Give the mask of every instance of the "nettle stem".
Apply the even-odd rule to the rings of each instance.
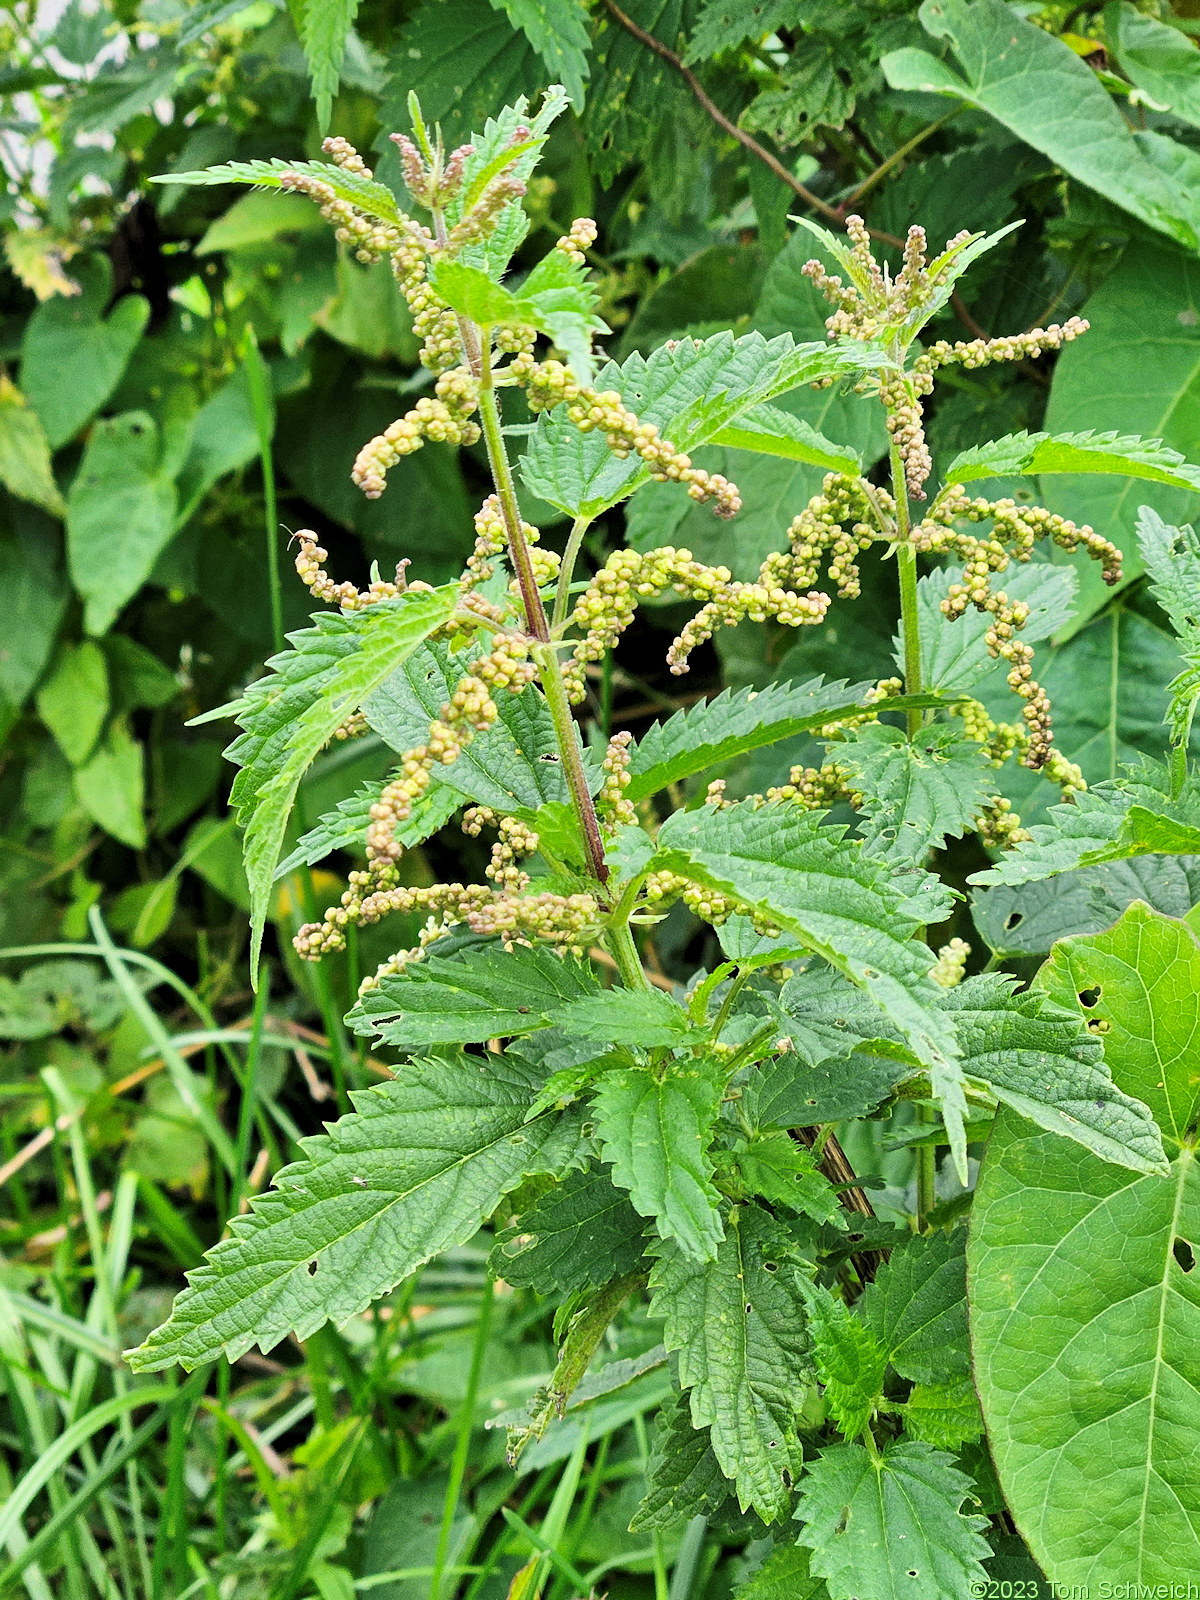
[[[602,889],[609,876],[596,809],[589,788],[577,729],[523,529],[513,476],[503,436],[498,398],[493,381],[489,341],[486,335],[476,342],[480,353],[480,382],[479,411],[489,462],[524,607],[528,632],[535,642],[531,649],[552,719],[571,801],[583,836],[589,869]],[[606,938],[625,986],[638,988],[648,986],[628,922],[615,921],[606,929]],[[577,524],[576,552],[584,529]]]

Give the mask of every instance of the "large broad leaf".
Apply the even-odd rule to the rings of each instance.
[[[928,1069],[952,1133],[952,1148],[958,1168],[965,1171],[965,1141],[962,1130],[965,1105],[953,1029],[938,1006],[937,989],[927,975],[933,963],[929,950],[914,937],[933,907],[923,900],[918,910],[911,897],[919,884],[896,882],[889,864],[866,855],[838,829],[821,826],[820,815],[782,804],[757,807],[749,802],[723,809],[676,813],[660,830],[659,845],[663,864],[754,909],[798,938],[870,994]]]
[[[853,786],[862,796],[865,849],[890,861],[923,863],[930,849],[941,847],[948,836],[961,837],[972,825],[988,797],[996,792],[993,771],[980,744],[967,738],[953,725],[941,724],[924,727],[911,738],[893,726],[877,723],[863,727],[838,747],[837,756],[850,770]]]
[[[68,600],[67,586],[44,539],[22,539],[8,534],[0,537],[0,586],[8,601],[9,612],[4,648],[0,650],[0,699],[18,710],[42,673],[51,652]]]
[[[435,1044],[478,1043],[495,1037],[524,1035],[545,1026],[551,1015],[566,1003],[596,992],[598,985],[588,969],[545,948],[517,946],[510,952],[498,947],[476,950],[457,958],[428,957],[405,972],[388,975],[361,996],[345,1020],[355,1032],[372,1036],[406,1051],[416,1052]]]
[[[1195,313],[1200,300],[1200,262],[1143,240],[1129,245],[1116,269],[1081,308],[1092,327],[1087,337],[1066,347],[1057,360],[1045,422],[1053,433],[1113,428],[1164,440],[1169,447],[1192,453],[1200,430],[1200,324]],[[1182,524],[1194,516],[1199,502],[1192,491],[1150,485],[1136,478],[1093,477],[1049,480],[1044,494],[1050,509],[1096,528],[1123,549],[1125,577],[1134,578],[1142,568],[1133,532],[1139,507],[1147,501],[1170,523]],[[1082,579],[1079,625],[1111,596],[1091,562],[1075,557]]]
[[[1046,1129],[1077,1140],[1101,1158],[1136,1171],[1163,1173],[1167,1164],[1157,1126],[1147,1106],[1115,1086],[1105,1061],[1101,1039],[1084,1026],[1076,1011],[1064,1011],[1039,993],[1014,991],[1015,981],[1002,973],[980,974],[947,991],[944,1003],[954,1016],[966,1074],[990,1086],[999,1099]]]
[[[634,1210],[625,1191],[614,1186],[610,1172],[601,1165],[571,1172],[522,1214],[518,1224],[499,1235],[489,1261],[492,1272],[512,1285],[530,1287],[545,1295],[573,1293],[602,1285],[634,1271],[643,1255],[645,1222]]]
[[[596,1130],[615,1183],[629,1192],[633,1207],[640,1215],[654,1219],[661,1237],[675,1241],[686,1258],[700,1262],[712,1259],[724,1234],[718,1206],[719,1197],[711,1181],[713,1166],[708,1150],[724,1081],[713,1064],[678,1060],[661,1075],[640,1069],[616,1069],[601,1078],[593,1102]]]
[[[769,1523],[787,1512],[792,1479],[798,1474],[802,1455],[794,1424],[812,1371],[802,1299],[786,1230],[758,1206],[748,1205],[732,1211],[716,1259],[697,1263],[669,1244],[656,1247],[660,1259],[653,1270],[651,1314],[665,1319],[664,1342],[678,1357],[680,1382],[690,1393],[692,1424],[710,1429],[711,1447],[726,1476],[733,1480],[742,1509],[751,1506]]]
[[[831,1600],[963,1600],[965,1595],[987,1592],[986,1574],[980,1564],[991,1552],[981,1533],[988,1519],[961,1510],[972,1489],[971,1480],[954,1465],[953,1457],[921,1442],[892,1441],[874,1456],[858,1443],[826,1449],[805,1471],[797,1517],[803,1521],[799,1541],[811,1551],[810,1570],[825,1579]]]
[[[1164,109],[1193,126],[1200,126],[1200,55],[1194,43],[1182,29],[1139,12],[1132,4],[1108,4],[1105,14],[1105,37],[1110,51],[1114,51],[1121,68],[1138,88],[1146,94],[1157,109]]]
[[[53,476],[49,444],[40,418],[17,388],[8,379],[0,379],[0,481],[11,494],[38,505],[53,516],[61,517],[66,509]]]
[[[720,333],[698,344],[690,339],[662,346],[647,359],[636,353],[619,366],[610,362],[595,378],[598,390],[615,390],[643,422],[654,422],[679,450],[690,452],[708,442],[745,413],[785,392],[819,380],[858,373],[882,359],[867,346],[796,345],[788,334],[768,341],[756,332],[735,339],[731,333]],[[593,519],[651,480],[649,469],[636,454],[617,460],[598,433],[580,433],[558,409],[542,415],[521,464],[522,477],[530,490],[571,516]]]
[[[1094,474],[1123,476],[1200,491],[1200,468],[1187,463],[1181,454],[1157,441],[1112,433],[1053,434],[1043,433],[1011,435],[960,453],[951,463],[944,476],[947,483],[965,483],[997,476],[1075,474]]]
[[[90,254],[79,273],[83,288],[77,296],[57,295],[39,305],[27,322],[22,346],[20,388],[40,418],[52,450],[72,439],[114,392],[151,314],[148,302],[139,295],[126,295],[104,316],[112,294],[112,270],[105,254],[97,252]]]
[[[989,653],[985,638],[994,618],[971,607],[960,618],[949,619],[940,608],[952,584],[961,582],[961,568],[943,567],[923,576],[918,582],[918,623],[922,663],[922,681],[927,689],[951,693],[965,693],[995,669],[996,661]],[[1011,599],[1030,606],[1029,616],[1019,635],[1024,642],[1034,644],[1056,632],[1071,617],[1077,586],[1074,570],[1038,563],[1011,566],[996,582]],[[904,665],[904,633],[902,624],[894,645],[894,657],[901,672]]]
[[[1200,1335],[1200,1290],[1193,1267],[1200,1230],[1200,1183],[1194,1149],[1200,948],[1187,927],[1134,905],[1110,933],[1060,943],[1043,979],[1050,993],[1102,1026],[1106,1057],[1118,1087],[1152,1106],[1172,1163],[1169,1176],[1139,1176],[1109,1164],[1005,1110],[997,1122],[980,1175],[968,1253],[975,1373],[996,1467],[1010,1511],[1038,1562],[1059,1584],[1093,1584],[1118,1571],[1129,1584],[1163,1584],[1200,1568],[1200,1464],[1193,1446],[1200,1420],[1195,1353]]]
[[[860,706],[871,684],[847,685],[844,680],[828,684],[816,677],[805,684],[772,684],[761,690],[726,691],[714,698],[675,714],[664,723],[655,723],[639,742],[632,753],[627,797],[634,802],[730,759],[802,732],[814,730]]]
[[[923,25],[935,38],[949,38],[964,73],[920,50],[902,49],[884,57],[883,69],[892,88],[945,94],[982,108],[1022,140],[1047,155],[1068,174],[1191,250],[1198,240],[1196,206],[1183,187],[1172,183],[1144,153],[1131,129],[1091,69],[1063,42],[1015,14],[1003,0],[925,0],[920,12]]]
[[[580,1161],[586,1150],[578,1119],[549,1112],[526,1122],[533,1088],[514,1062],[493,1056],[474,1060],[439,1060],[408,1066],[396,1080],[353,1096],[356,1110],[330,1127],[328,1133],[301,1141],[306,1156],[277,1174],[274,1189],[253,1201],[250,1214],[233,1219],[230,1236],[215,1245],[176,1302],[170,1319],[129,1358],[137,1370],[155,1370],[178,1362],[190,1369],[222,1354],[234,1361],[256,1342],[266,1352],[290,1332],[304,1340],[328,1321],[343,1324],[437,1252],[468,1240],[509,1191],[529,1174],[558,1172]]]
[[[494,697],[500,716],[488,730],[475,736],[454,763],[438,771],[438,780],[457,790],[463,798],[505,813],[534,813],[546,803],[568,799],[552,721],[543,696],[533,687],[519,694],[499,690]],[[369,696],[364,708],[369,723],[391,748],[402,754],[427,740],[430,722],[438,717],[473,659],[469,654],[454,654],[441,644],[419,649]]]
[[[458,597],[456,584],[434,591],[412,591],[351,614],[317,613],[314,627],[288,636],[294,648],[270,660],[271,675],[253,683],[233,709],[243,732],[225,752],[241,769],[231,790],[231,801],[245,830],[244,853],[252,903],[253,957],[256,963],[272,885],[291,811],[302,774],[338,728],[451,613]]]
[[[133,411],[100,421],[92,430],[67,502],[68,559],[73,584],[85,601],[85,626],[91,634],[103,634],[144,582],[176,528],[176,490],[162,457],[157,426],[147,412]]]

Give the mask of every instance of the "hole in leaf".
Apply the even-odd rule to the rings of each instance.
[[[917,1578],[919,1574],[917,1569],[908,1569],[907,1575],[911,1578]]]
[[[307,1272],[310,1277],[315,1276],[318,1269],[318,1261],[315,1259],[309,1261],[307,1268]]]
[[[770,1273],[776,1272],[778,1267],[777,1263],[773,1261],[764,1261],[764,1270]]]
[[[540,762],[548,764],[556,764],[560,761],[557,753],[543,753],[538,758]]]
[[[1179,1238],[1173,1243],[1173,1254],[1176,1261],[1185,1274],[1190,1273],[1195,1265],[1195,1257],[1192,1247],[1186,1240]]]
[[[1024,914],[1019,911],[1012,911],[1005,920],[1003,924],[1005,931],[1013,932],[1024,920]]]
[[[1079,992],[1078,997],[1080,1005],[1086,1009],[1094,1008],[1101,996],[1102,990],[1100,984],[1093,987]]]

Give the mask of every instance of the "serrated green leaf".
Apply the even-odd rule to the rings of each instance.
[[[301,838],[296,847],[278,866],[275,874],[276,882],[303,865],[314,866],[336,850],[363,852],[370,819],[370,808],[378,799],[381,785],[377,783],[363,786],[349,799],[342,801]],[[436,781],[413,804],[410,815],[394,829],[395,837],[405,850],[411,850],[441,829],[464,801],[460,792]]]
[[[830,1448],[806,1468],[796,1517],[804,1523],[798,1538],[811,1552],[810,1569],[825,1579],[832,1600],[908,1600],[919,1594],[923,1600],[963,1600],[975,1584],[985,1593],[987,1575],[980,1564],[991,1552],[981,1533],[988,1520],[960,1509],[971,1493],[971,1480],[954,1466],[953,1457],[921,1442],[891,1441],[875,1456],[856,1443]]]
[[[277,1174],[274,1189],[252,1201],[250,1213],[232,1220],[230,1235],[213,1248],[176,1302],[170,1318],[129,1359],[136,1370],[156,1370],[178,1362],[189,1369],[224,1354],[234,1361],[256,1342],[266,1352],[290,1332],[304,1340],[328,1321],[341,1325],[439,1251],[466,1242],[510,1190],[529,1174],[559,1172],[580,1162],[587,1149],[577,1117],[550,1114],[525,1122],[533,1086],[513,1062],[492,1055],[486,1059],[441,1060],[409,1065],[395,1080],[352,1096],[356,1110],[332,1125],[326,1134],[303,1140],[304,1158]]]
[[[251,184],[260,188],[282,189],[282,176],[295,173],[318,180],[332,189],[336,197],[352,205],[359,211],[394,225],[402,222],[402,215],[395,197],[385,185],[330,163],[286,160],[276,157],[268,161],[229,162],[201,170],[167,174],[152,178],[152,182],[198,186],[211,186],[229,183]]]
[[[686,1257],[700,1261],[712,1259],[724,1234],[708,1149],[724,1082],[713,1064],[678,1061],[660,1078],[642,1069],[616,1069],[602,1076],[593,1101],[597,1133],[606,1159],[611,1163],[613,1181],[630,1192],[631,1203],[640,1215],[654,1218],[661,1238],[675,1240]]]
[[[921,50],[902,49],[883,57],[882,68],[891,88],[947,94],[981,108],[1084,185],[1100,191],[1108,200],[1192,250],[1197,244],[1196,213],[1186,193],[1169,181],[1148,157],[1094,72],[1061,40],[1013,13],[1003,0],[926,0],[919,13],[924,27],[935,39],[949,39],[965,76]]]
[[[585,81],[589,72],[588,55],[590,42],[583,8],[579,0],[491,0],[494,9],[505,11],[514,28],[520,29],[541,58],[553,81],[563,83],[574,107],[579,111],[583,109]]]
[[[435,1044],[479,1043],[492,1038],[525,1035],[545,1026],[552,1014],[566,1003],[594,993],[598,987],[588,968],[542,947],[515,946],[511,951],[489,946],[452,959],[429,956],[402,972],[388,975],[362,994],[345,1019],[352,1030],[413,1053]]]
[[[974,1386],[968,1377],[952,1383],[914,1386],[903,1408],[905,1435],[944,1449],[956,1451],[964,1444],[979,1438],[983,1435],[983,1420]]]
[[[1144,505],[1139,514],[1137,528],[1139,550],[1151,580],[1151,592],[1168,616],[1180,643],[1187,669],[1171,683],[1172,703],[1168,715],[1172,743],[1181,751],[1186,749],[1200,692],[1200,540],[1191,526],[1179,528],[1166,524],[1152,508]]]
[[[845,1303],[818,1284],[801,1280],[817,1372],[824,1387],[827,1409],[847,1440],[861,1436],[882,1401],[884,1379],[888,1362],[887,1353],[867,1323],[853,1313]]]
[[[862,1297],[861,1313],[885,1350],[891,1364],[902,1377],[928,1385],[968,1377],[970,1369],[966,1293],[966,1230],[961,1228],[910,1236],[893,1249]]]
[[[949,836],[962,837],[996,788],[993,772],[980,744],[963,736],[952,724],[927,725],[911,737],[889,725],[877,723],[863,726],[837,747],[838,759],[849,767],[855,789],[862,794],[864,849],[888,861],[923,863],[930,849],[942,847]]]
[[[664,723],[655,723],[633,749],[627,797],[634,802],[730,759],[802,732],[815,730],[860,705],[871,684],[847,685],[843,679],[829,684],[816,677],[804,684],[772,683],[762,690],[726,690],[713,699],[676,713]]]
[[[692,1424],[710,1428],[712,1449],[726,1476],[733,1480],[742,1510],[752,1505],[766,1523],[787,1512],[792,1480],[799,1470],[802,1455],[794,1424],[811,1368],[799,1280],[785,1230],[759,1207],[751,1205],[732,1210],[715,1260],[697,1263],[668,1241],[654,1247],[660,1257],[653,1271],[651,1314],[665,1319],[664,1341],[669,1351],[678,1352],[680,1383],[689,1390]]]
[[[675,1393],[659,1412],[646,1470],[647,1492],[630,1522],[630,1532],[672,1529],[696,1516],[710,1516],[730,1498],[730,1486],[713,1451],[708,1427],[693,1427],[686,1398]]]
[[[310,76],[313,96],[317,106],[318,122],[323,134],[328,128],[334,97],[337,93],[346,47],[359,6],[359,0],[304,0],[300,33]]]
[[[688,1014],[680,1004],[659,989],[635,990],[615,988],[558,1006],[550,1015],[551,1021],[571,1036],[601,1041],[611,1045],[650,1048],[684,1044],[693,1029]]]
[[[1158,1129],[1148,1107],[1115,1087],[1105,1061],[1100,1037],[1088,1032],[1078,1014],[1048,1003],[1045,995],[1014,990],[1015,979],[996,973],[980,974],[945,992],[944,1005],[954,1016],[964,1072],[990,1086],[997,1098],[1048,1130],[1074,1138],[1104,1160],[1142,1172],[1164,1172],[1167,1166]]]
[[[690,65],[734,48],[748,38],[760,40],[781,25],[793,21],[799,9],[797,0],[707,0],[695,24],[684,59]]]
[[[817,379],[855,374],[879,364],[881,355],[868,346],[810,344],[796,345],[788,334],[768,341],[755,332],[736,339],[731,333],[720,333],[698,344],[690,339],[660,347],[647,359],[636,353],[619,366],[611,362],[596,375],[596,388],[616,390],[643,422],[654,422],[679,450],[692,451],[756,406]],[[528,489],[570,515],[593,519],[650,481],[649,468],[635,455],[619,461],[596,432],[581,434],[557,410],[541,414],[520,470]]]
[[[845,1213],[830,1182],[817,1168],[811,1151],[783,1132],[757,1134],[715,1154],[714,1159],[727,1190],[734,1195],[756,1196],[810,1218],[839,1228],[845,1226]]]
[[[291,809],[302,774],[338,728],[450,614],[458,598],[456,584],[434,591],[413,591],[353,613],[319,613],[314,617],[315,627],[289,635],[293,649],[270,659],[271,675],[252,683],[235,709],[242,732],[225,753],[240,769],[231,791],[231,804],[245,830],[244,855],[252,905],[252,965],[256,966],[270,895]]]
[[[986,637],[992,617],[970,607],[963,616],[951,621],[940,609],[951,585],[962,581],[961,569],[947,567],[922,576],[918,584],[918,620],[922,662],[922,680],[927,688],[948,693],[964,693],[995,669],[996,661],[988,652]],[[1019,637],[1032,645],[1056,632],[1070,618],[1078,585],[1073,569],[1039,564],[1011,566],[999,582],[1007,596],[1028,605],[1031,611]],[[904,661],[903,624],[894,644],[894,658],[902,672]]]
[[[1193,452],[1200,415],[1200,328],[1193,316],[1200,297],[1200,263],[1194,258],[1144,240],[1130,243],[1116,268],[1080,308],[1092,331],[1063,349],[1056,362],[1044,424],[1053,433],[1112,428],[1158,438],[1177,450]],[[1043,501],[1053,511],[1104,531],[1124,552],[1123,570],[1127,581],[1139,575],[1141,562],[1134,535],[1139,506],[1147,502],[1169,523],[1182,524],[1195,516],[1200,502],[1193,492],[1131,478],[1090,477],[1048,479]],[[1111,594],[1092,562],[1072,557],[1082,579],[1077,627],[1110,601]]]
[[[677,72],[609,14],[598,16],[594,37],[592,78],[584,127],[592,171],[599,182],[607,186],[627,164],[651,158],[672,130],[675,120],[688,114],[691,104],[689,91]],[[687,33],[696,9],[696,0],[631,0],[622,10],[637,26],[658,40],[674,42]]]
[[[803,1546],[788,1542],[778,1545],[747,1581],[735,1589],[736,1600],[828,1600],[828,1592],[822,1580],[811,1573],[809,1553]]]
[[[1173,1160],[1169,1176],[1139,1175],[1116,1167],[1004,1110],[999,1116],[981,1169],[967,1254],[975,1373],[996,1468],[1011,1512],[1038,1562],[1062,1584],[1101,1582],[1103,1573],[1120,1570],[1131,1583],[1153,1585],[1200,1566],[1200,1536],[1191,1509],[1200,1493],[1200,1471],[1190,1443],[1200,1425],[1193,1352],[1200,1334],[1200,1297],[1191,1267],[1200,1231],[1200,1182],[1193,1145],[1199,1087],[1195,1073],[1200,946],[1186,926],[1134,904],[1112,931],[1061,942],[1045,971],[1049,994],[1104,1025],[1105,1055],[1118,1088],[1150,1104]]]
[[[615,1187],[610,1174],[604,1167],[594,1166],[582,1171],[573,1171],[522,1214],[518,1223],[498,1236],[489,1261],[489,1270],[515,1287],[529,1287],[544,1295],[578,1293],[634,1271],[643,1256],[645,1224],[633,1209],[625,1192]]]
[[[1193,490],[1200,489],[1200,468],[1187,463],[1179,452],[1156,440],[1110,433],[1087,432],[1075,434],[1023,433],[1011,435],[962,452],[953,459],[945,474],[946,483],[965,483],[980,479],[1015,475],[1090,474],[1115,474]]]
[[[545,804],[569,800],[552,721],[543,695],[533,686],[518,694],[498,689],[493,696],[500,715],[490,728],[476,736],[455,761],[438,772],[439,781],[457,789],[463,798],[507,814],[525,814],[530,822]],[[469,653],[452,654],[443,644],[421,647],[369,696],[363,710],[371,726],[390,747],[401,754],[426,741],[430,722],[438,717],[473,658]],[[596,766],[595,787],[603,776]]]
[[[893,1046],[895,1054],[879,1053],[869,1047],[848,1054],[832,1055],[812,1063],[791,1050],[771,1058],[760,1068],[744,1092],[744,1108],[753,1125],[759,1128],[793,1128],[812,1127],[867,1115],[878,1109],[899,1084],[919,1071],[917,1062],[904,1050]]]
[[[430,281],[435,291],[457,313],[485,326],[501,322],[521,322],[518,298],[511,291],[493,280],[485,271],[453,259],[445,259],[437,263],[430,275]]]
[[[804,420],[776,407],[764,404],[747,411],[712,437],[710,443],[810,464],[831,472],[847,475],[861,475],[864,469],[862,461],[856,451],[831,442]]]
[[[757,807],[748,802],[719,809],[675,813],[662,827],[658,840],[662,864],[753,908],[792,934],[864,989],[900,1030],[917,1057],[927,1066],[950,1131],[956,1168],[965,1173],[965,1099],[952,1026],[938,1010],[936,987],[928,977],[933,956],[913,935],[931,917],[927,901],[917,911],[911,887],[898,886],[888,865],[843,837],[843,830],[821,826],[820,815],[782,804]]]

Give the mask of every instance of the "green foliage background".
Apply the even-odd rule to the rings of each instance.
[[[115,1354],[159,1322],[180,1279],[236,1211],[260,1147],[273,1171],[374,1068],[340,1025],[358,980],[405,937],[367,929],[345,959],[302,968],[289,933],[342,885],[299,864],[271,904],[270,980],[256,1005],[246,986],[248,893],[227,801],[226,729],[188,721],[235,696],[309,607],[279,529],[316,528],[340,576],[404,562],[433,584],[459,572],[486,482],[482,456],[430,446],[399,464],[381,501],[365,501],[348,478],[357,448],[407,407],[428,376],[387,267],[359,267],[299,196],[155,185],[149,179],[220,162],[315,157],[326,130],[350,138],[394,184],[410,89],[453,146],[507,102],[561,81],[572,99],[528,195],[531,261],[578,215],[593,215],[608,350],[617,357],[725,329],[821,339],[826,308],[799,270],[812,246],[788,215],[862,212],[884,250],[916,220],[932,237],[1026,221],[973,269],[934,332],[951,338],[1015,331],[1082,313],[1094,330],[1055,360],[950,373],[929,425],[938,466],[980,438],[1042,428],[1140,433],[1200,455],[1200,58],[1188,5],[1045,6],[962,0],[470,0],[42,4],[28,0],[0,18],[0,149],[8,174],[0,297],[0,946],[0,1108],[3,1112],[0,1331],[9,1392],[2,1441],[15,1481],[71,1426],[92,1419],[98,1435],[48,1474],[27,1528],[34,1539],[85,1490],[87,1509],[39,1544],[41,1593],[348,1597],[353,1577],[413,1571],[371,1590],[392,1600],[429,1593],[432,1569],[477,1565],[460,1592],[499,1596],[534,1551],[556,1551],[538,1580],[562,1600],[586,1577],[623,1594],[723,1597],[755,1569],[754,1526],[734,1520],[702,1544],[627,1527],[645,1488],[646,1418],[666,1390],[654,1366],[528,1451],[515,1501],[497,1437],[472,1427],[522,1398],[551,1365],[551,1328],[520,1296],[488,1297],[482,1249],[462,1249],[408,1287],[384,1320],[243,1362],[199,1413],[197,1388],[155,1394],[157,1427],[136,1434]],[[988,484],[1095,526],[1125,548],[1125,583],[1114,597],[1080,566],[1080,609],[1039,652],[1060,748],[1095,783],[1140,754],[1157,754],[1179,647],[1139,568],[1133,529],[1140,504],[1185,522],[1200,497],[1116,476]],[[748,625],[717,639],[681,686],[663,667],[672,609],[649,612],[593,686],[586,717],[595,740],[731,684],[889,675],[896,621],[891,572],[867,566],[863,597],[799,636]],[[588,535],[594,563],[614,544],[680,544],[748,579],[821,479],[818,468],[711,446],[696,461],[737,479],[746,509],[729,525],[657,484]],[[1000,883],[946,928],[1019,963],[1049,948],[1063,901],[1038,905]],[[301,783],[296,834],[390,762],[374,738],[333,746]],[[877,458],[886,442],[838,397],[798,402],[821,430]],[[416,882],[482,873],[474,842],[441,839],[404,859]],[[658,930],[654,953],[668,977],[686,978],[709,952],[682,911]],[[781,758],[743,757],[725,769],[732,795],[759,789],[807,749],[800,732]],[[1042,820],[1057,791],[1019,767],[1001,779],[1026,824]],[[898,1191],[910,1181],[912,1153],[872,1148],[865,1129],[855,1160]],[[751,1581],[754,1597],[822,1591],[799,1567]],[[256,1084],[256,1123],[223,1117],[248,1077]],[[526,500],[547,544],[561,545],[566,519]],[[641,1361],[654,1341],[633,1317],[618,1354]],[[950,858],[955,882],[986,863],[974,844]],[[1025,1577],[1029,1558],[1011,1547],[988,1570]],[[25,1535],[8,1527],[3,1558],[19,1561]]]

